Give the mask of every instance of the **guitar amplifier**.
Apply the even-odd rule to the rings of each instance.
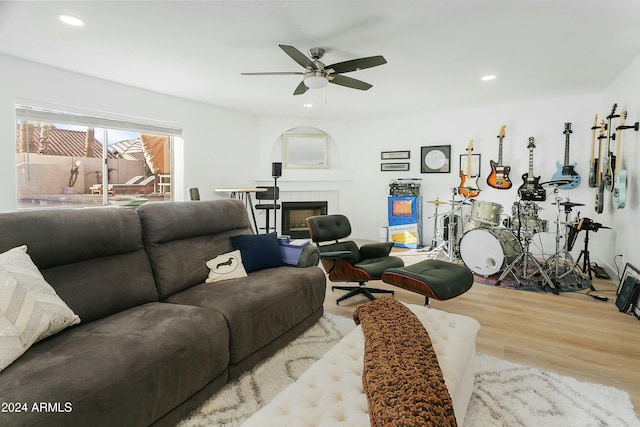
[[[543,187],[535,190],[531,189],[520,189],[519,194],[522,200],[527,201],[546,201],[546,191]]]
[[[632,305],[637,305],[638,298],[640,295],[640,283],[634,277],[628,276],[625,281],[622,285],[619,291],[616,301],[616,305],[621,312],[628,312]]]
[[[394,196],[420,196],[421,179],[398,179],[390,182],[389,187],[389,195]]]

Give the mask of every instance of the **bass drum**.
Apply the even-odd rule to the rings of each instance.
[[[500,271],[514,261],[522,252],[522,247],[518,239],[510,230],[498,228],[477,228],[469,231],[463,235],[459,245],[461,257],[464,263],[472,272],[487,277]]]

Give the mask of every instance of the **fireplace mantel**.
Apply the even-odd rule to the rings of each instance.
[[[278,178],[278,183],[309,183],[332,182],[346,182],[353,181],[353,171],[345,169],[289,169],[285,168],[282,172],[282,177]],[[260,185],[266,185],[273,184],[273,179],[270,169],[259,169],[254,172],[254,180]]]

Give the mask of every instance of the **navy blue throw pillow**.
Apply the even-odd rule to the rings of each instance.
[[[276,231],[268,234],[246,235],[240,235],[229,237],[234,248],[240,250],[244,267],[247,273],[258,270],[282,266],[283,264],[281,252],[278,244]]]

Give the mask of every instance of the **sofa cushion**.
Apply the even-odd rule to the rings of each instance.
[[[18,360],[3,371],[0,383],[0,402],[26,402],[29,408],[41,402],[59,403],[62,413],[48,412],[0,413],[0,425],[129,425],[149,425],[207,385],[219,377],[226,381],[229,357],[228,348],[228,331],[225,319],[218,313],[196,307],[161,303],[147,303],[74,329],[69,329],[36,344]]]
[[[268,234],[246,235],[241,235],[229,237],[234,248],[241,251],[244,267],[248,273],[262,269],[278,267],[283,265],[282,255],[280,249],[277,239],[277,233],[273,232]]]
[[[102,207],[94,208],[60,209],[0,213],[0,252],[26,244],[31,258],[46,280],[55,290],[58,295],[81,319],[84,324],[140,304],[159,300],[150,264],[142,243],[140,221],[136,213],[128,209]]]
[[[230,364],[236,364],[285,333],[322,307],[325,298],[326,280],[324,272],[317,266],[303,268],[288,266],[261,270],[249,274],[247,278],[215,283],[205,283],[175,294],[168,298],[167,302],[211,308],[223,314],[228,324],[230,332]]]
[[[243,265],[242,256],[240,250],[236,250],[231,252],[220,255],[206,262],[206,264],[210,271],[206,281],[208,283],[239,278],[247,277],[247,273]]]
[[[72,325],[79,323],[80,319],[57,295],[53,289],[44,279],[26,252],[26,246],[21,246],[0,254],[0,370],[5,368],[25,352],[33,343],[52,335]]]
[[[144,242],[153,270],[159,295],[163,299],[175,293],[204,282],[209,272],[205,262],[215,257],[233,250],[229,236],[252,233],[246,208],[240,200],[232,199],[223,200],[162,203],[147,203],[137,208],[141,223]]]

